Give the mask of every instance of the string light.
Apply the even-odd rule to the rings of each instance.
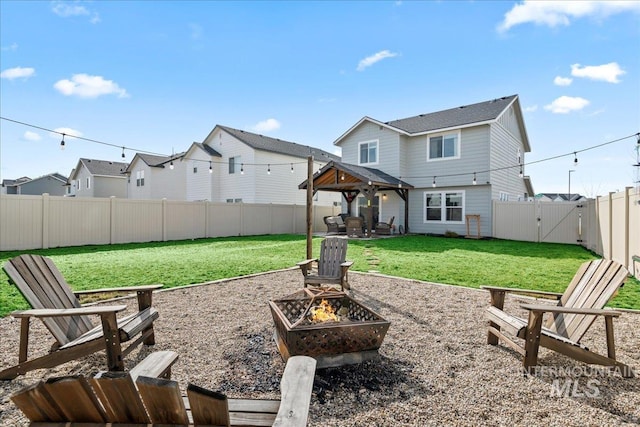
[[[210,160],[209,163],[209,173],[212,174],[213,172],[212,166],[212,162]]]
[[[574,152],[574,166],[577,166],[578,164],[577,154],[578,153]]]
[[[64,137],[65,137],[65,133],[62,133],[62,139],[60,145],[60,149],[63,150],[64,150],[65,146],[65,142]]]
[[[293,163],[291,163],[291,173],[294,173],[294,170]]]
[[[241,170],[240,168],[241,175],[244,175],[244,165],[245,164],[241,163]]]
[[[475,171],[473,174],[473,178],[472,183],[473,185],[477,185],[476,175]]]
[[[433,177],[432,187],[435,188],[436,186],[436,176]]]
[[[122,149],[122,153],[121,156],[124,160],[125,156],[125,148],[123,145]]]
[[[173,170],[174,168],[174,164],[172,159],[170,162],[170,167],[169,165],[170,170]]]
[[[399,177],[398,188],[400,189],[402,188],[401,177],[400,175]]]
[[[345,180],[345,176],[343,171],[340,178],[343,182]]]
[[[271,174],[270,164],[268,164],[267,174],[271,175],[269,174]]]
[[[370,186],[372,185],[372,181],[370,179],[367,184]]]
[[[523,173],[523,169],[522,165],[520,165],[519,176],[519,178],[523,178],[524,174]]]

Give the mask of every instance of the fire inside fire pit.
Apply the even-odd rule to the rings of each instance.
[[[294,355],[305,355],[315,357],[318,361],[318,367],[339,366],[345,364],[362,362],[375,356],[381,345],[390,323],[376,313],[355,300],[343,292],[325,288],[302,289],[291,295],[269,302],[276,329],[275,338],[280,352],[285,359]]]

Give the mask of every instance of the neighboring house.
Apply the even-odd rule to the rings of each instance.
[[[169,156],[162,156],[140,153],[136,153],[125,172],[128,176],[128,197],[132,199],[161,199],[165,198],[171,200],[186,200],[186,164],[181,160],[185,153],[180,153]]]
[[[314,172],[331,160],[339,160],[339,157],[319,149],[224,126],[216,125],[202,143],[193,143],[185,152],[169,157],[136,154],[126,171],[129,176],[129,197],[151,199],[165,198],[177,200],[240,203],[306,204],[306,192],[298,189],[298,183],[307,177],[307,159],[309,155],[314,155]],[[339,194],[317,193],[314,202],[319,205],[332,205],[340,202]],[[168,166],[173,162],[173,170]]]
[[[385,221],[395,215],[396,223],[415,233],[443,234],[448,231],[466,235],[467,215],[480,215],[481,236],[492,236],[492,200],[528,200],[533,194],[531,183],[523,171],[524,155],[530,148],[518,96],[514,95],[479,103],[387,122],[364,117],[337,139],[334,144],[342,148],[342,162],[382,172],[411,186],[406,197],[399,197],[400,192],[385,191],[384,197],[378,193],[372,203],[375,218]],[[355,200],[356,213],[368,203],[361,192]],[[395,185],[382,181],[380,185]],[[405,198],[408,202],[405,216]],[[408,224],[403,223],[408,217]]]
[[[128,163],[82,158],[80,158],[76,166],[73,170],[68,182],[69,188],[68,193],[77,197],[112,197],[127,198],[127,177],[125,173]]]
[[[584,201],[588,199],[586,197],[576,193],[566,194],[568,193],[540,193],[535,195],[535,199],[539,201],[556,202],[569,202]]]
[[[64,196],[66,192],[66,188],[65,186],[67,179],[66,177],[58,173],[52,173],[33,179],[26,177],[22,177],[15,180],[2,180],[2,193],[5,194],[30,195],[41,195],[46,193],[53,196]]]

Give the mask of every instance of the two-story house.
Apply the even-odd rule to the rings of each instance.
[[[124,173],[128,167],[127,163],[84,158],[80,158],[76,166],[72,171],[71,175],[68,180],[69,189],[68,194],[77,197],[112,197],[127,198],[127,177]]]
[[[314,171],[318,169],[331,160],[340,160],[338,157],[320,149],[228,127],[216,125],[202,143],[193,143],[185,152],[168,157],[136,154],[126,171],[129,176],[129,197],[153,199],[162,198],[192,201],[204,200],[216,202],[242,203],[306,204],[306,193],[298,189],[297,183],[307,176],[307,159],[309,155],[314,155]],[[332,205],[340,202],[340,196],[326,193],[316,195],[315,203],[322,205]]]
[[[355,216],[362,209],[371,206],[375,223],[378,219],[384,222],[393,215],[398,225],[412,232],[442,234],[449,232],[466,235],[467,220],[480,218],[481,236],[492,236],[492,200],[527,200],[534,194],[529,178],[524,175],[524,156],[530,149],[518,95],[514,95],[407,118],[384,122],[365,116],[337,139],[334,144],[342,148],[342,162],[347,170],[351,167],[352,176],[368,180],[369,186],[388,189],[368,198],[363,195],[366,185],[355,192]],[[390,190],[397,183],[400,188],[404,182],[403,192]],[[339,188],[340,182],[337,177],[332,189]]]

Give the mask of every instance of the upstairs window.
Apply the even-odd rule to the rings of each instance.
[[[363,142],[359,144],[359,165],[372,164],[378,164],[378,140],[372,141]]]
[[[428,148],[428,160],[438,160],[452,158],[459,158],[460,154],[459,141],[459,133],[453,133],[451,134],[447,134],[429,137]]]
[[[144,186],[144,170],[141,170],[136,172],[136,187],[137,185],[139,187]]]
[[[236,156],[234,157],[230,157],[229,160],[229,174],[234,174],[239,172],[240,170],[240,161],[241,157],[240,156]]]
[[[86,189],[90,189],[90,177],[87,177],[86,180]]]

